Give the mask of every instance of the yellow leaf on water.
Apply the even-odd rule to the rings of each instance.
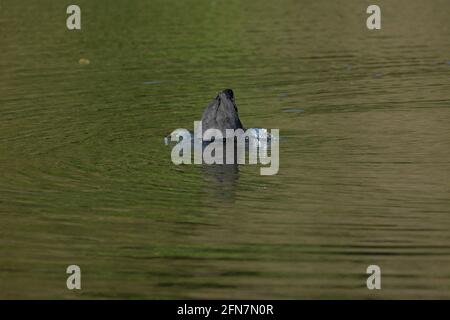
[[[82,65],[88,65],[90,64],[90,60],[85,58],[80,58],[79,60],[79,64]]]

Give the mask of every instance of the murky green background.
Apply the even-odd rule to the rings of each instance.
[[[372,1],[278,0],[268,1],[166,0],[76,1],[82,12],[82,31],[67,31],[66,22],[68,1],[8,1],[0,1],[0,298],[431,298],[450,298],[450,2],[446,0],[377,1],[382,11],[382,31],[369,31],[366,27],[366,8]],[[209,100],[223,88],[233,87],[244,126],[281,129],[280,168],[278,176],[260,176],[258,166],[226,167],[174,166],[170,159],[170,148],[163,143],[164,136],[179,127],[192,129]],[[369,291],[366,287],[366,267],[372,263],[382,267],[382,290]],[[82,291],[66,290],[66,266],[76,264],[82,268]],[[79,59],[89,59],[90,65],[79,64]]]

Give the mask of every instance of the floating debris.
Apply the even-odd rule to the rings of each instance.
[[[376,72],[372,74],[372,77],[375,78],[381,78],[383,75],[384,74],[380,72]]]
[[[88,65],[90,64],[90,60],[85,58],[80,58],[78,62],[80,65]]]
[[[446,63],[448,65],[450,65],[450,60],[447,60]]]

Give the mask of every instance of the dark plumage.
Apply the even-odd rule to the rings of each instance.
[[[204,111],[201,119],[202,123],[202,128],[203,132],[207,130],[212,128],[217,129],[221,131],[224,138],[226,134],[225,129],[233,129],[235,130],[240,128],[244,130],[243,126],[239,118],[237,106],[236,106],[233,92],[230,88],[218,93],[217,97],[211,101]]]

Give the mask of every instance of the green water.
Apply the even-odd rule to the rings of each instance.
[[[69,31],[66,27],[66,1],[5,1],[0,2],[0,298],[371,298],[450,298],[450,2],[446,0],[376,1],[382,11],[382,30],[370,32],[366,27],[366,8],[372,1],[279,0],[267,1],[183,1],[167,0],[75,1],[81,8],[81,31]],[[209,100],[223,88],[233,87],[244,126],[280,128],[280,172],[273,176],[260,176],[258,166],[221,167],[175,166],[170,159],[170,148],[163,143],[163,137],[178,127],[192,129]],[[82,269],[82,291],[69,291],[66,287],[66,266],[77,263]],[[366,267],[372,263],[382,267],[382,291],[366,289]],[[79,59],[88,59],[90,64],[80,64]]]

